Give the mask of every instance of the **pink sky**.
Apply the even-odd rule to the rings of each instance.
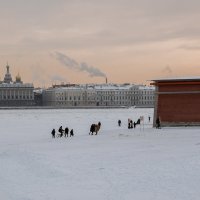
[[[5,67],[8,61],[13,79],[19,72],[24,82],[33,82],[35,86],[49,86],[53,83],[67,82],[74,83],[104,83],[107,76],[109,82],[118,83],[140,83],[149,84],[148,80],[160,77],[183,76],[197,76],[200,72],[200,28],[197,23],[200,18],[199,8],[200,2],[196,0],[171,0],[167,1],[161,0],[123,0],[116,1],[112,0],[92,1],[88,0],[84,1],[78,0],[43,0],[40,2],[31,0],[27,1],[23,0],[14,1],[8,0],[5,2],[0,1],[0,25],[1,29],[0,36],[0,76],[2,80],[7,69]]]

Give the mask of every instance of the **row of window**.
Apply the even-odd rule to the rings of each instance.
[[[62,105],[75,106],[79,106],[84,105],[79,102],[56,102],[56,105]],[[96,105],[92,102],[88,102],[87,105]]]
[[[108,91],[98,92],[97,90],[97,93],[82,93],[81,91],[78,93],[76,94],[80,94],[84,96],[85,95],[90,96],[94,96],[98,95],[96,96],[100,95],[98,96],[104,95],[102,96],[109,95],[116,95],[114,96],[118,95],[122,95],[125,96],[125,95],[129,96],[132,95],[139,94],[138,90],[137,92],[132,92],[128,91],[124,92],[116,92]],[[63,93],[56,93],[56,96],[68,96],[73,95],[71,96],[75,95],[73,93],[69,94],[71,93],[67,93],[61,92]],[[151,95],[154,93],[150,92],[143,92],[143,94],[147,94]],[[45,93],[50,93],[52,92],[48,92],[48,91]]]
[[[20,99],[21,101],[21,99],[28,100],[33,100],[33,96],[28,96],[30,95],[24,96],[26,95],[21,96],[20,94],[20,96],[16,95],[15,96],[13,95],[9,96],[11,95],[6,95],[8,96],[4,95],[2,96],[0,96],[0,99],[5,100],[16,100]]]
[[[127,101],[132,99],[133,100],[137,100],[141,99],[141,100],[145,99],[143,100],[153,100],[154,98],[154,96],[147,96],[139,98],[140,97],[136,97],[130,98],[132,97],[118,96],[120,97],[112,96],[113,97],[109,96],[103,96],[99,98],[98,96],[97,99],[94,97],[88,97],[87,100],[94,100],[92,101],[98,100],[96,101],[102,100],[100,101],[105,100],[112,100],[110,101],[119,100],[125,100]],[[79,100],[77,101],[85,100],[85,98],[80,99],[82,98],[80,96],[76,97],[78,96],[70,96],[68,97],[57,97],[56,100],[59,101],[68,101],[66,100],[72,101],[72,100],[74,101]]]
[[[56,97],[56,100],[71,100],[69,101],[75,100],[73,101],[79,100],[80,102],[81,98],[79,95],[79,97],[73,96],[75,97],[70,96],[68,97]]]
[[[140,99],[144,100],[142,99],[147,100],[154,100],[154,96],[145,96]]]
[[[68,102],[66,99],[66,101],[62,99],[57,99],[56,103],[60,105],[61,104],[69,105],[70,103],[70,105],[77,104],[79,105],[84,104],[86,103],[87,105],[90,104],[96,104],[97,102],[101,105],[121,105],[136,104],[140,103],[141,104],[150,104],[148,105],[152,104],[153,106],[154,102],[155,101],[134,101],[134,102],[123,100],[125,101],[101,101],[89,100],[86,102],[82,100],[83,101],[72,101],[68,100]]]
[[[141,105],[154,105],[154,101],[147,101],[145,102],[140,102]]]

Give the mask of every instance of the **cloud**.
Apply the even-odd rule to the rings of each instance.
[[[182,45],[178,47],[180,48],[179,49],[189,50],[193,50],[200,51],[200,45]]]
[[[89,74],[89,76],[94,77],[106,77],[106,75],[99,69],[95,67],[91,66],[84,62],[79,63],[75,60],[64,54],[59,52],[55,52],[55,54],[53,56],[63,65],[69,68],[70,69],[76,70],[78,71],[85,72]]]
[[[11,0],[0,1],[0,24],[1,30],[0,53],[13,51],[15,52],[48,51],[53,51],[58,48],[61,52],[66,48],[70,50],[74,49],[78,50],[83,49],[94,51],[103,48],[109,51],[120,47],[142,45],[150,43],[156,43],[174,40],[195,40],[200,41],[200,27],[196,25],[195,21],[199,21],[200,17],[199,11],[200,1],[196,0],[182,0],[180,5],[179,0],[139,0],[120,0],[116,1],[112,0],[95,0],[91,1],[71,0],[42,0],[39,5],[36,1],[31,0],[27,1],[21,0],[14,2]]]

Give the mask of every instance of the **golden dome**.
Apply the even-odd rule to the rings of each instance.
[[[16,77],[16,82],[21,82],[21,78],[18,72],[18,75]]]

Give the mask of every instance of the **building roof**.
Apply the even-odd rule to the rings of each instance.
[[[177,81],[175,82],[185,81],[183,82],[190,81],[200,81],[200,76],[193,76],[191,77],[176,77],[164,78],[160,78],[151,80],[151,81],[158,82],[172,82]]]
[[[154,92],[155,88],[154,86],[153,86],[139,86],[139,90],[153,90]]]

